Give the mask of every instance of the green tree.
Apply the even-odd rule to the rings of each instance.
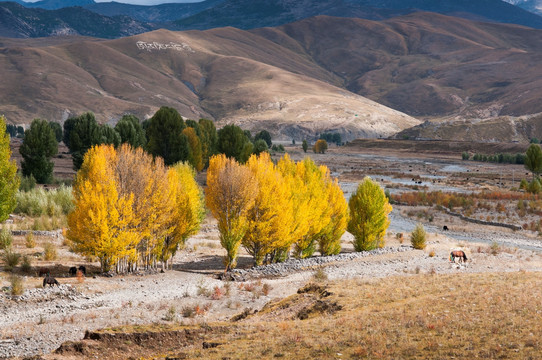
[[[302,148],[305,153],[307,152],[308,148],[308,144],[307,140],[303,140],[302,144]]]
[[[262,139],[263,140],[266,142],[268,148],[270,148],[272,146],[272,142],[270,133],[266,130],[261,130],[263,131],[258,132],[254,138],[255,141]]]
[[[144,129],[142,127],[137,117],[133,115],[124,115],[115,126],[115,129],[120,136],[121,140],[121,143],[126,143],[130,144],[133,148],[142,147],[146,145],[147,141]]]
[[[186,126],[182,117],[175,109],[163,106],[159,109],[150,120],[146,130],[147,140],[147,150],[154,156],[159,156],[163,158],[166,165],[172,165],[180,161],[186,161],[189,159],[190,151],[188,140],[182,132]]]
[[[255,155],[258,155],[263,152],[267,152],[268,150],[268,146],[265,140],[261,139],[255,140],[253,152]]]
[[[542,150],[539,144],[531,144],[526,152],[525,163],[525,168],[533,173],[533,178],[541,173],[542,173]]]
[[[200,119],[198,124],[199,126],[199,135],[202,148],[202,158],[204,167],[208,167],[209,162],[209,158],[217,153],[218,134],[216,128],[214,124],[211,120],[205,119]]]
[[[88,112],[76,117],[67,120],[64,127],[65,142],[72,154],[72,159],[74,167],[77,171],[81,167],[85,154],[92,146],[100,144],[102,140],[102,130],[97,122],[93,113]],[[69,138],[65,138],[67,134]]]
[[[413,248],[422,250],[425,249],[426,245],[426,232],[422,224],[418,223],[412,233],[410,238]]]
[[[241,128],[233,124],[231,125],[227,125],[218,131],[218,144],[217,149],[219,153],[223,153],[229,158],[233,158],[242,163],[246,162],[252,151],[251,145],[252,145],[249,139]]]
[[[15,161],[11,160],[10,137],[6,132],[6,124],[4,116],[0,116],[0,222],[6,220],[14,209],[16,205],[16,195],[20,180],[19,176],[17,174],[17,167]]]
[[[347,229],[354,237],[354,247],[356,251],[363,251],[372,250],[378,247],[384,247],[384,242],[383,237],[389,225],[388,215],[392,209],[382,188],[375,182],[368,177],[365,177],[349,200],[350,218]]]
[[[51,121],[49,121],[49,125],[52,129],[55,135],[55,137],[58,144],[63,138],[63,132],[62,127],[59,123]]]
[[[115,129],[110,126],[106,124],[102,125],[100,125],[100,130],[101,136],[99,144],[104,144],[113,145],[115,148],[119,146],[121,142],[121,138],[119,134]]]
[[[58,153],[58,144],[55,133],[53,129],[46,120],[34,119],[30,127],[25,133],[25,137],[19,151],[23,158],[21,164],[23,176],[33,176],[38,183],[51,183],[53,176],[53,170],[54,164],[50,159]]]

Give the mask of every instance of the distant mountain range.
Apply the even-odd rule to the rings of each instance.
[[[102,122],[113,122],[125,113],[133,113],[142,118],[148,117],[162,105],[174,106],[186,117],[194,119],[205,117],[217,120],[218,124],[237,123],[247,129],[267,129],[276,136],[298,139],[325,131],[338,131],[346,138],[387,136],[422,123],[414,117],[439,121],[435,128],[443,134],[460,133],[443,130],[442,118],[452,122],[500,117],[510,122],[507,117],[542,113],[542,36],[542,31],[519,26],[477,22],[431,13],[417,13],[380,21],[320,16],[273,28],[269,27],[246,31],[228,27],[202,31],[175,32],[160,30],[115,40],[65,38],[31,39],[0,39],[0,67],[3,71],[0,86],[0,110],[10,122],[23,123],[37,117],[58,121],[85,111],[94,111]],[[524,140],[530,137],[542,137],[542,128],[534,121],[514,130],[491,133],[497,126],[478,127],[487,133],[476,138],[491,140]],[[424,123],[416,135],[432,128]]]
[[[34,3],[27,3],[17,0],[26,7],[6,2],[0,2],[0,36],[15,37],[37,37],[67,34],[76,34],[108,38],[120,37],[145,32],[153,29],[164,28],[172,30],[207,29],[229,26],[244,29],[277,26],[315,16],[324,15],[379,20],[386,19],[419,11],[427,11],[475,20],[491,22],[510,23],[542,29],[542,17],[520,8],[519,6],[535,6],[533,0],[518,2],[516,6],[500,0],[318,0],[208,0],[197,3],[183,3],[142,6],[117,3],[96,3],[92,0],[44,0]]]

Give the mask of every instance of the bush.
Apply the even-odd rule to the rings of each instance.
[[[29,256],[25,255],[24,257],[23,255],[23,260],[21,266],[21,270],[25,273],[30,273],[32,268],[31,263],[31,259]]]
[[[4,249],[3,259],[5,266],[5,270],[7,271],[11,271],[19,264],[21,257],[21,255],[12,251],[11,249],[6,249],[5,251]]]
[[[542,190],[542,186],[540,182],[536,177],[534,180],[530,182],[528,188],[528,192],[533,194],[537,194]]]
[[[28,248],[33,248],[36,246],[36,242],[34,238],[33,234],[31,231],[27,233],[25,237],[25,246]]]
[[[11,285],[11,295],[22,295],[24,291],[23,279],[19,276],[12,275],[9,280]]]
[[[411,234],[411,242],[412,246],[416,249],[424,249],[426,246],[426,233],[424,228],[422,224],[418,223],[416,227],[412,233]]]
[[[22,191],[27,192],[35,188],[36,184],[36,180],[33,175],[29,175],[31,176],[25,176],[21,177],[21,181],[19,186],[19,190]]]
[[[0,250],[3,250],[11,248],[13,240],[13,238],[10,230],[8,229],[3,228],[0,232]]]
[[[317,153],[324,154],[327,149],[328,149],[328,145],[326,141],[327,140],[319,139],[315,144],[313,147],[314,154],[315,153]]]
[[[462,160],[469,160],[470,156],[468,152],[463,152],[462,155]]]
[[[19,191],[16,195],[17,205],[14,211],[17,214],[22,214],[30,216],[36,216],[47,215],[51,216],[58,215],[66,215],[73,210],[74,206],[72,192],[72,188],[63,185],[58,188],[47,191],[43,188],[35,188],[27,192]]]
[[[527,180],[523,178],[520,182],[519,189],[527,191],[528,189],[528,184]]]
[[[54,245],[48,242],[44,244],[44,260],[48,261],[55,260],[57,257],[57,251]]]

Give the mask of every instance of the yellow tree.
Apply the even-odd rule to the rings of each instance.
[[[85,155],[81,169],[78,171],[73,189],[75,205],[75,210],[68,215],[68,225],[67,238],[73,242],[75,250],[83,254],[98,257],[103,271],[108,271],[122,258],[133,256],[139,235],[134,231],[137,222],[132,211],[133,197],[120,194],[117,189],[117,180],[114,170],[114,165],[117,159],[115,149],[111,146],[102,145],[91,148]]]
[[[190,164],[181,162],[170,168],[168,172],[169,186],[172,187],[171,193],[175,200],[175,206],[171,218],[173,232],[165,238],[165,242],[162,254],[162,260],[165,263],[174,256],[177,250],[183,247],[185,242],[188,237],[195,234],[199,231],[200,225],[205,215],[203,194],[195,179],[195,173],[193,168]]]
[[[349,200],[350,218],[348,225],[348,230],[354,237],[354,247],[356,251],[366,251],[385,246],[383,238],[389,225],[388,215],[392,210],[384,191],[376,182],[372,181],[369,177],[365,177]]]
[[[187,138],[190,151],[189,161],[196,170],[196,171],[200,172],[204,167],[202,145],[193,127],[186,127],[182,132]]]
[[[17,174],[17,167],[15,161],[11,159],[10,138],[9,134],[6,131],[6,121],[4,116],[0,116],[0,221],[3,221],[7,219],[16,206],[16,194],[19,187],[20,180]]]
[[[207,174],[206,204],[218,222],[221,243],[227,253],[225,260],[225,271],[235,267],[236,265],[239,246],[247,228],[247,213],[254,203],[258,188],[257,184],[253,179],[253,175],[249,169],[239,164],[233,159],[229,159],[223,154],[211,157]]]
[[[289,185],[273,163],[268,153],[264,152],[258,156],[254,155],[250,157],[246,165],[251,171],[258,186],[254,203],[247,213],[247,230],[243,238],[242,243],[245,248],[254,258],[256,265],[261,265],[265,257],[275,250],[289,247],[291,243],[292,209]]]
[[[338,183],[337,179],[332,180],[328,178],[326,189],[326,199],[327,207],[323,215],[331,220],[328,223],[321,231],[318,235],[319,249],[321,255],[331,255],[340,253],[341,247],[340,240],[346,229],[348,222],[348,205],[344,196],[344,194]]]
[[[119,191],[125,194],[134,194],[133,212],[139,221],[138,231],[140,235],[140,240],[138,244],[139,262],[146,268],[156,268],[157,261],[161,258],[165,239],[174,231],[174,225],[171,220],[175,207],[175,195],[169,184],[168,170],[159,156],[154,159],[140,148],[134,149],[129,144],[123,144],[118,151],[118,160],[116,164],[116,173],[119,180]]]

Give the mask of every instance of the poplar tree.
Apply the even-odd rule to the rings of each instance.
[[[16,205],[16,194],[19,186],[20,180],[19,176],[17,176],[17,168],[15,160],[11,160],[10,137],[8,133],[6,133],[6,122],[5,117],[0,115],[0,221],[6,220],[14,209]]]
[[[384,191],[379,185],[368,177],[365,177],[349,200],[350,218],[347,229],[353,235],[355,239],[353,244],[356,251],[365,251],[384,246],[384,235],[389,225],[388,215],[392,210]]]
[[[50,159],[58,153],[58,143],[53,129],[46,120],[36,119],[33,120],[29,129],[25,131],[25,136],[22,144],[19,150],[23,158],[21,163],[22,173],[25,176],[33,176],[38,183],[50,183],[53,178],[53,170],[54,164]]]

